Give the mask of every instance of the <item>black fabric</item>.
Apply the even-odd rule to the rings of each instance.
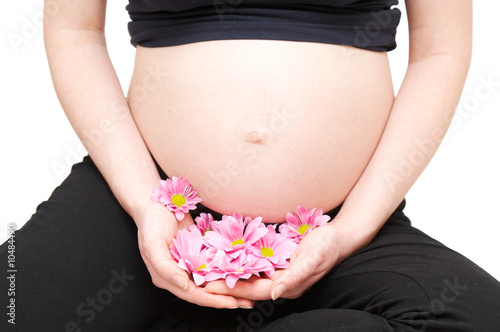
[[[404,200],[370,244],[340,264],[297,300],[258,301],[252,310],[224,310],[200,307],[178,299],[166,291],[154,286],[137,248],[137,229],[133,221],[120,206],[88,155],[83,161],[74,165],[68,178],[54,191],[49,199],[39,205],[35,214],[16,234],[16,326],[7,322],[7,291],[9,284],[5,268],[0,282],[2,315],[0,331],[263,331],[465,331],[500,332],[500,283],[472,262],[411,226],[409,219],[403,214]],[[0,247],[0,260],[7,263],[7,242]],[[202,206],[192,215],[211,211]],[[334,216],[338,208],[328,213]]]
[[[203,41],[227,39],[260,39],[300,41],[347,45],[374,51],[390,51],[396,47],[395,34],[401,15],[401,11],[393,6],[398,4],[398,0],[319,0],[312,1],[284,0],[265,1],[251,0],[194,0],[172,1],[130,0],[126,8],[132,21],[127,24],[133,46],[155,47],[171,46]]]

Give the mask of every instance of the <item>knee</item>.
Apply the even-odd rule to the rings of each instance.
[[[391,326],[396,330],[429,331],[488,331],[495,332],[500,330],[500,318],[498,314],[500,310],[500,284],[496,282],[485,282],[478,279],[470,279],[462,275],[461,277],[445,278],[435,283],[415,282],[421,289],[421,293],[406,301],[406,311],[399,305],[386,312],[386,318]]]

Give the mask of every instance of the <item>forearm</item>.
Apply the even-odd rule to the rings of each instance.
[[[346,236],[350,237],[351,246],[347,248],[344,256],[348,256],[369,242],[399,204],[430,161],[440,144],[451,121],[462,90],[469,64],[467,60],[449,55],[440,54],[427,57],[419,61],[410,63],[406,76],[394,104],[387,124],[378,146],[363,174],[345,201],[334,223],[345,231]]]
[[[145,206],[152,203],[149,198],[154,187],[158,185],[159,175],[153,161],[132,117],[126,100],[108,54],[103,32],[89,29],[47,29],[44,34],[45,45],[54,87],[61,104],[71,124],[116,197],[125,210],[133,217]]]
[[[107,52],[103,31],[84,29],[78,32],[67,30],[50,31],[44,29],[45,44],[54,85],[61,104],[70,122],[121,205],[132,216],[138,227],[137,235],[139,251],[155,285],[168,291],[179,298],[203,306],[219,308],[251,307],[251,301],[222,295],[208,293],[194,284],[172,258],[168,247],[179,228],[186,228],[193,222],[189,214],[181,223],[177,223],[174,215],[161,205],[150,200],[153,189],[158,186],[159,174],[132,116]],[[67,2],[72,5],[86,7],[88,2]],[[104,3],[100,0],[92,2],[102,7]],[[104,13],[102,8],[95,13]],[[92,10],[88,17],[94,17]]]

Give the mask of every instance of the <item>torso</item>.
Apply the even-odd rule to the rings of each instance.
[[[394,100],[394,95],[389,66],[386,53],[361,50],[352,47],[317,43],[264,40],[220,40],[157,48],[137,47],[135,68],[128,95],[129,104],[138,127],[153,156],[168,176],[186,177],[199,192],[205,206],[224,214],[231,214],[236,211],[251,217],[262,216],[265,222],[282,222],[286,212],[293,212],[297,205],[320,208],[327,211],[340,204],[347,196],[366,167],[380,139]]]

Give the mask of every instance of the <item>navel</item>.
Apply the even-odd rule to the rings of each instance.
[[[254,131],[249,131],[246,136],[246,141],[249,143],[258,144],[260,144],[264,143],[265,138],[264,133],[258,130],[252,130]]]

